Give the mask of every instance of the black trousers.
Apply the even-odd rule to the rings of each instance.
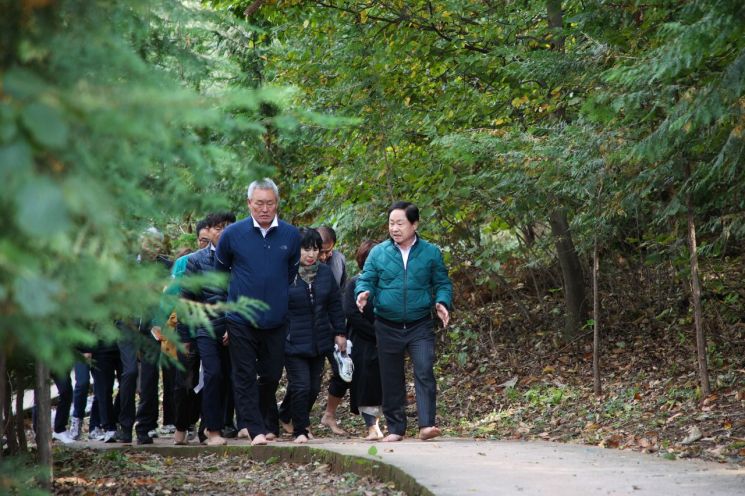
[[[430,319],[406,329],[400,329],[385,324],[376,319],[375,326],[377,339],[383,398],[383,412],[386,418],[389,433],[404,436],[407,424],[405,412],[406,400],[405,375],[404,368],[406,351],[410,355],[414,371],[419,428],[434,426],[436,413],[436,383],[433,372],[434,356],[434,338],[433,321]]]
[[[91,370],[93,377],[93,383],[95,402],[98,406],[98,415],[100,422],[100,427],[105,431],[112,431],[116,430],[116,426],[118,414],[115,408],[113,398],[113,390],[114,382],[117,371],[120,371],[120,386],[121,384],[121,362],[118,350],[108,350],[106,351],[93,351],[92,356],[93,364]]]
[[[310,424],[310,412],[318,396],[321,386],[321,377],[323,371],[325,356],[311,357],[287,356],[285,358],[285,366],[287,373],[288,386],[287,388],[288,394],[291,398],[291,416],[293,424],[293,436],[307,435]]]
[[[188,349],[185,353],[179,352],[177,356],[179,362],[182,366],[184,370],[175,370],[174,387],[174,424],[177,430],[182,431],[187,431],[190,426],[196,423],[199,418],[201,406],[201,395],[194,393],[194,387],[199,383],[199,371],[200,359],[197,347],[195,341],[191,341],[187,343]]]
[[[276,401],[276,392],[284,365],[284,347],[287,331],[287,325],[271,329],[259,329],[249,325],[228,321],[230,362],[231,360],[234,398],[239,427],[246,427],[252,437],[270,432],[279,435],[278,412]]]
[[[227,349],[222,343],[220,338],[197,336],[196,341],[201,359],[204,378],[204,385],[202,391],[202,415],[203,425],[210,431],[220,431],[224,426],[226,405],[226,385],[225,376],[228,372],[225,367],[229,362]]]
[[[139,437],[146,437],[149,431],[157,427],[159,405],[158,396],[158,382],[160,368],[158,362],[160,347],[159,343],[153,339],[144,338],[140,351],[142,356],[138,366],[138,343],[131,339],[123,340],[119,344],[122,371],[119,388],[120,409],[119,418],[119,423],[125,434],[131,434],[136,421],[136,432]],[[139,379],[139,404],[135,409],[135,400]]]
[[[340,377],[337,363],[333,356],[333,351],[329,351],[325,356],[329,363],[332,370],[332,375],[329,381],[328,394],[342,399],[346,393],[350,388],[351,384],[346,382]],[[288,388],[279,408],[279,418],[285,423],[289,423],[292,417],[292,397],[289,388]],[[311,408],[315,402],[315,397]]]
[[[176,370],[173,364],[163,362],[161,365],[161,371],[163,387],[163,425],[175,425],[175,398],[174,394]]]

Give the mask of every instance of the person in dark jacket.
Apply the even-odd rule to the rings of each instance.
[[[287,372],[288,390],[292,399],[291,406],[293,433],[296,443],[306,443],[308,439],[309,416],[311,408],[320,392],[321,377],[326,354],[331,351],[335,343],[343,353],[346,349],[346,335],[344,315],[339,287],[334,278],[331,269],[325,264],[320,263],[318,258],[322,243],[320,234],[315,229],[302,229],[301,233],[300,254],[300,265],[297,274],[289,287],[288,315],[289,323],[285,347],[285,367]]]
[[[224,426],[226,389],[226,377],[231,369],[227,348],[228,339],[224,314],[210,315],[210,326],[198,326],[191,330],[194,340],[191,346],[196,345],[196,352],[201,360],[203,372],[203,382],[201,408],[203,424],[208,445],[223,445],[227,443],[220,433]],[[217,244],[224,229],[237,220],[232,212],[209,214],[207,221],[210,242],[208,246],[193,253],[187,259],[184,277],[203,275],[216,270],[217,264],[215,253]],[[184,284],[181,291],[182,297],[206,306],[226,301],[227,293],[224,287],[205,285],[197,289],[187,289],[188,284]],[[179,424],[174,438],[176,444],[185,444],[188,424],[188,415],[179,417]]]
[[[352,360],[355,365],[350,391],[351,411],[356,414],[361,414],[368,429],[366,440],[374,441],[382,439],[383,435],[379,427],[379,418],[382,414],[382,397],[377,342],[375,334],[373,304],[367,304],[361,314],[357,308],[355,302],[355,285],[359,276],[354,276],[344,290],[343,304],[347,320],[347,327],[349,338],[354,344],[352,352]],[[359,268],[362,269],[371,249],[379,243],[369,240],[365,240],[360,244],[355,257]]]
[[[440,251],[437,247],[418,237],[419,209],[409,202],[395,202],[388,211],[390,239],[372,248],[355,288],[357,308],[362,312],[370,299],[374,299],[375,327],[378,345],[383,396],[383,409],[389,434],[382,440],[386,442],[401,441],[406,431],[406,418],[405,411],[406,397],[404,368],[406,351],[410,356],[414,371],[420,439],[425,440],[442,435],[436,424],[436,383],[433,372],[434,356],[434,325],[432,315],[434,310],[444,326],[448,326],[452,295],[452,285]]]
[[[300,237],[297,228],[279,219],[277,215],[280,200],[277,186],[270,178],[252,182],[247,195],[251,216],[231,225],[222,233],[216,253],[220,270],[230,271],[228,301],[233,302],[245,297],[263,302],[266,307],[255,311],[252,320],[237,312],[229,312],[227,322],[235,407],[240,428],[239,437],[251,436],[253,445],[265,444],[279,434],[279,425],[276,392],[284,365],[284,346],[287,330],[288,289],[297,272],[300,247]]]

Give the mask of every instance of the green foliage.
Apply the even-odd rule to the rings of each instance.
[[[151,224],[164,229],[190,212],[242,204],[248,179],[271,170],[264,165],[261,134],[270,126],[287,127],[293,119],[282,113],[288,94],[277,89],[259,89],[233,84],[241,72],[240,64],[227,53],[241,39],[226,36],[243,30],[241,21],[180,2],[101,2],[82,7],[77,1],[30,4],[28,11],[9,9],[2,22],[4,57],[0,66],[0,174],[5,192],[0,201],[5,236],[0,243],[0,339],[6,350],[42,358],[60,373],[72,362],[74,347],[116,337],[114,319],[135,315],[156,304],[165,281],[162,273],[144,264],[133,263],[139,247],[139,233]],[[278,109],[272,117],[261,116],[260,107],[271,104]]]

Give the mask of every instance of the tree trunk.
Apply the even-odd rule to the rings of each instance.
[[[563,338],[568,341],[575,337],[587,319],[587,305],[581,264],[572,239],[566,212],[561,209],[552,213],[550,217],[550,224],[554,238],[563,278],[563,286],[567,316],[565,323]]]
[[[592,273],[593,293],[593,368],[594,392],[596,396],[601,395],[602,391],[599,369],[599,342],[600,338],[599,333],[599,294],[598,287],[599,261],[597,237],[594,242],[593,253],[593,269]]]
[[[16,371],[16,399],[15,422],[15,434],[17,438],[19,452],[27,452],[27,443],[25,431],[23,403],[25,388],[25,381],[23,375],[20,371]]]
[[[694,319],[697,347],[698,365],[701,387],[702,397],[710,396],[710,386],[708,372],[706,342],[702,322],[701,282],[700,282],[697,253],[697,244],[694,217],[693,203],[690,191],[686,196],[687,208],[688,236],[690,255],[691,283],[691,294],[694,313]],[[688,171],[688,175],[690,178],[690,171]]]
[[[9,454],[12,456],[17,454],[18,452],[15,424],[15,418],[12,412],[12,383],[8,377],[8,386],[5,392],[4,419],[5,419],[4,426],[6,439],[7,439]]]
[[[43,470],[39,477],[40,486],[46,490],[50,490],[52,485],[52,452],[51,447],[52,443],[51,434],[51,400],[49,382],[49,370],[46,364],[37,359],[36,366],[35,400],[36,416],[36,429],[37,461]]]
[[[564,49],[563,22],[563,14],[561,4],[561,0],[547,0],[546,3],[547,15],[549,27],[554,31],[551,42],[552,48],[561,51]]]
[[[6,371],[7,365],[5,350],[0,347],[0,439],[2,439],[5,435],[8,416],[6,414],[6,393],[9,388],[7,386],[7,375]],[[0,459],[3,459],[3,450],[0,444]]]

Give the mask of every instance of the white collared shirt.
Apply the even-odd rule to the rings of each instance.
[[[402,248],[399,244],[394,242],[395,246],[399,249],[402,255],[404,269],[406,269],[409,255],[412,248],[416,243],[419,237],[415,235],[414,240],[414,242],[406,248]]]
[[[259,223],[252,217],[254,227],[259,228],[263,237],[265,238],[269,230],[274,227],[278,227],[278,216],[275,215],[275,216],[269,228],[264,229],[266,228],[261,227]]]

